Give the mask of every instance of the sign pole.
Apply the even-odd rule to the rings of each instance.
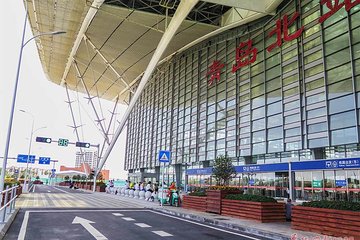
[[[161,204],[161,208],[163,206],[163,202],[164,192],[164,177],[165,165],[165,161],[163,164],[162,179],[162,189]]]

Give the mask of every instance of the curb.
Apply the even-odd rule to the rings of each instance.
[[[291,237],[284,235],[280,234],[266,231],[251,227],[238,225],[238,224],[229,223],[225,223],[220,221],[204,217],[189,213],[182,213],[165,209],[153,207],[147,207],[150,209],[168,214],[175,216],[193,220],[200,222],[201,222],[220,227],[236,230],[255,235],[262,237],[265,237],[270,238],[276,240],[287,240]]]
[[[9,228],[14,220],[20,209],[18,207],[17,210],[16,208],[14,212],[8,219],[8,220],[3,226],[0,232],[0,240],[2,240],[7,232]]]

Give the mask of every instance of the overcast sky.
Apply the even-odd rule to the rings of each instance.
[[[70,112],[68,106],[65,88],[51,82],[45,77],[34,41],[32,41],[24,48],[19,81],[11,139],[9,157],[15,157],[19,154],[27,154],[32,120],[31,115],[18,111],[22,109],[31,113],[35,116],[35,129],[45,127],[34,134],[31,154],[38,156],[46,156],[60,160],[57,168],[61,165],[74,166],[76,147],[72,146],[66,147],[59,147],[56,143],[48,144],[35,142],[35,136],[46,136],[54,139],[65,138],[73,142],[77,140],[74,132],[69,126],[73,125]],[[0,47],[0,119],[0,161],[2,165],[4,153],[15,80],[22,33],[25,12],[22,0],[3,1],[0,10],[0,24],[1,28]],[[80,117],[84,125],[80,131],[80,135],[83,141],[95,144],[102,144],[103,139],[94,122],[95,116],[93,111],[83,95],[79,94],[80,107],[78,101],[74,102],[73,109],[77,113],[76,117],[77,125],[80,125]],[[125,148],[126,128],[119,139],[105,166],[110,172],[110,178],[125,178],[123,167]],[[109,111],[113,109],[113,102],[101,100],[101,105],[107,121],[111,118]],[[116,118],[120,121],[126,106],[119,105]],[[32,38],[32,33],[28,22],[25,40]],[[77,93],[70,91],[71,100],[77,100]],[[16,160],[8,160],[8,167],[16,165]],[[36,164],[36,167],[51,168]],[[80,108],[82,113],[78,114]]]

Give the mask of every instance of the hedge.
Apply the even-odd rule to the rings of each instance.
[[[338,201],[334,201],[323,200],[319,201],[304,202],[302,205],[302,206],[318,208],[334,209],[339,210],[359,211],[360,213],[360,203],[358,202],[352,202]]]
[[[192,192],[187,195],[192,196],[196,196],[203,197],[207,196],[205,192]]]
[[[229,194],[224,197],[227,199],[236,200],[245,201],[262,202],[278,202],[273,198],[272,198],[264,196],[257,195],[245,194]]]

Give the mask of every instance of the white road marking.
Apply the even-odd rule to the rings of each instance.
[[[119,213],[111,213],[115,216],[123,216],[123,214]]]
[[[24,217],[21,227],[20,232],[19,230],[18,240],[24,240],[25,238],[26,231],[29,217],[29,211],[26,211],[24,215]]]
[[[144,223],[136,223],[134,224],[142,228],[147,228],[151,227],[151,226]]]
[[[219,231],[235,235],[244,237],[249,239],[256,240],[261,240],[261,239],[245,235],[238,233],[233,232],[222,229],[216,227],[210,226],[203,224],[195,222],[188,220],[173,216],[161,213],[154,211],[150,211],[156,214],[165,216],[176,219],[186,222],[188,222],[197,225],[205,227]]]
[[[35,185],[33,185],[33,192],[35,192]]]
[[[90,224],[94,223],[96,223],[89,220],[79,217],[76,216],[73,221],[72,224],[80,224],[97,240],[105,240],[109,239],[107,238],[102,234],[95,228]]]
[[[49,193],[52,191],[48,190]]]
[[[135,221],[135,219],[128,217],[124,217],[121,219],[128,221]]]
[[[68,192],[56,187],[52,187],[54,188],[55,188],[55,189],[68,194],[70,192]]]
[[[173,236],[173,235],[163,231],[151,231],[154,233],[162,237],[164,237]]]

